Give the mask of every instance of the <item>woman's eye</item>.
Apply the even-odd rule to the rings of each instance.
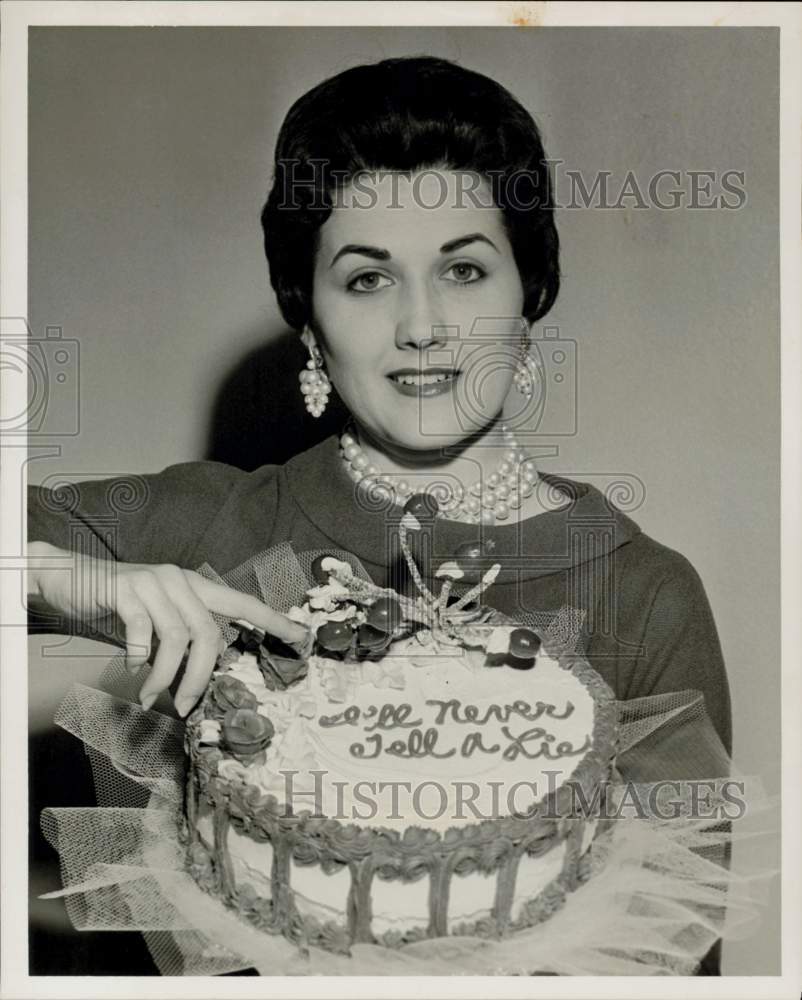
[[[361,273],[347,283],[347,290],[358,293],[367,293],[375,291],[392,283],[386,276],[374,271]],[[379,284],[382,280],[387,284]]]
[[[479,280],[485,276],[485,272],[475,264],[466,262],[459,262],[452,265],[445,274],[453,273],[454,278],[449,280],[453,280],[458,284],[468,284]]]

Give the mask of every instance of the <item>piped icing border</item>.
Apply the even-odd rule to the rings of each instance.
[[[353,942],[378,942],[390,947],[448,934],[448,892],[451,877],[477,871],[498,874],[491,916],[453,926],[450,933],[495,936],[539,923],[563,904],[566,895],[582,881],[587,861],[579,854],[586,819],[570,814],[577,787],[588,802],[607,776],[615,755],[617,716],[612,691],[584,658],[560,648],[543,646],[562,668],[570,671],[590,692],[595,705],[591,748],[562,786],[544,796],[528,815],[501,817],[449,828],[442,832],[413,825],[401,831],[380,826],[368,827],[315,816],[310,810],[290,811],[272,795],[241,778],[227,778],[217,773],[218,764],[233,754],[200,742],[200,724],[210,716],[210,691],[187,722],[186,747],[190,757],[185,813],[189,868],[199,885],[222,900],[248,921],[270,933],[280,933],[299,943],[345,952]],[[428,875],[430,882],[428,923],[403,932],[388,931],[376,938],[371,932],[371,879],[415,881]],[[290,863],[319,865],[325,873],[348,867],[351,878],[345,926],[299,913],[293,902],[290,880]],[[273,851],[271,878],[273,899],[260,898],[251,886],[237,886],[227,840],[231,827],[257,842],[270,841]],[[563,870],[533,899],[527,902],[515,920],[511,913],[517,869],[524,854],[540,855],[566,840]],[[213,811],[214,845],[209,852],[197,831],[198,804],[202,798]]]

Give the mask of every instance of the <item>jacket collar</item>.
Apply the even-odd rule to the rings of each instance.
[[[594,486],[556,474],[540,473],[544,480],[567,495],[564,507],[536,515],[523,521],[488,527],[441,519],[435,521],[433,550],[437,563],[449,558],[459,544],[483,537],[495,541],[494,555],[504,556],[502,575],[512,571],[517,579],[528,579],[553,574],[609,554],[614,549],[632,540],[642,529],[619,510]],[[296,456],[284,465],[287,485],[295,501],[309,519],[334,545],[359,557],[364,563],[384,565],[403,510],[396,505],[368,507],[348,475],[340,456],[338,435],[332,435],[319,444]]]

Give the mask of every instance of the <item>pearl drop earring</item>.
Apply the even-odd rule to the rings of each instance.
[[[517,390],[528,399],[532,397],[539,377],[537,366],[529,353],[530,343],[529,334],[525,333],[522,338],[521,345],[521,356],[516,366],[513,377],[513,381]]]
[[[331,383],[323,367],[323,358],[312,333],[308,327],[304,327],[301,337],[302,342],[307,346],[310,356],[305,368],[299,374],[300,389],[304,397],[307,411],[315,418],[319,418],[325,410],[331,390]]]

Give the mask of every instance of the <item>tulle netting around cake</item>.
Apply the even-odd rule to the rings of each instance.
[[[76,684],[59,709],[55,722],[81,740],[92,766],[97,807],[45,809],[41,828],[60,856],[63,889],[41,898],[63,897],[71,921],[78,930],[141,931],[162,975],[216,975],[251,968],[268,975],[691,975],[716,939],[738,940],[755,931],[775,870],[732,861],[751,852],[732,848],[753,838],[776,837],[777,801],[765,794],[760,780],[736,774],[696,691],[683,691],[619,703],[619,749],[612,795],[621,808],[596,838],[588,855],[590,875],[545,922],[502,939],[451,936],[408,944],[400,950],[359,943],[346,956],[301,946],[257,930],[199,888],[185,868],[185,849],[179,838],[186,762],[182,722],[155,710],[143,711],[136,700],[145,674],[130,677],[121,652],[111,660],[96,689]],[[303,602],[316,552],[296,553],[286,543],[262,554],[221,578],[205,565],[201,573],[259,596],[281,612]],[[566,607],[558,613],[523,616],[520,621],[581,652],[581,614]],[[329,550],[367,580],[365,570],[352,555]],[[637,805],[659,800],[663,817]],[[228,642],[237,630],[217,619]],[[666,800],[664,781],[674,781]],[[679,803],[673,814],[668,801]]]

